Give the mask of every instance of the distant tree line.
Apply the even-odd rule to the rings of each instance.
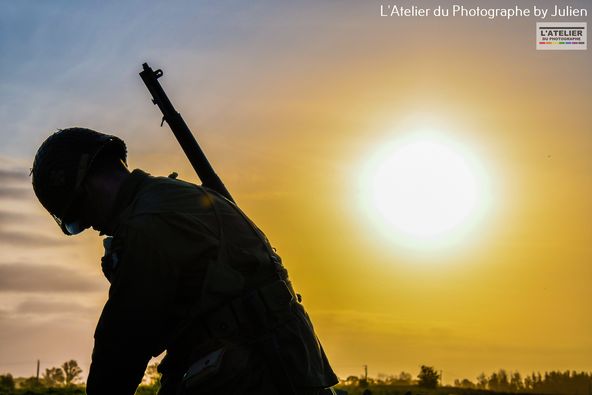
[[[376,379],[368,377],[360,378],[357,376],[348,376],[345,380],[341,380],[341,385],[348,386],[367,387],[371,385],[381,385],[404,386],[418,385],[423,388],[436,388],[441,380],[441,375],[433,366],[422,365],[416,379],[413,379],[412,374],[404,371],[397,375],[381,375]]]
[[[75,394],[83,394],[84,390],[80,385],[80,377],[82,370],[75,360],[65,361],[61,366],[46,369],[41,377],[15,378],[10,374],[0,375],[0,395],[10,395],[24,392],[30,394],[41,394],[45,393],[47,389],[61,389],[60,393]]]
[[[466,378],[454,380],[454,387],[463,389],[482,390],[504,393],[566,394],[592,395],[592,372],[561,371],[553,371],[542,374],[538,372],[523,376],[517,371],[508,371],[503,368],[488,375],[482,373],[473,381]],[[360,378],[356,376],[350,376],[340,382],[341,386],[345,388],[368,388],[390,386],[416,386],[427,389],[433,389],[441,386],[441,375],[438,370],[431,366],[422,365],[415,379],[410,373],[402,372],[397,375],[379,375],[376,379],[368,377]]]
[[[81,379],[82,370],[75,360],[65,361],[61,366],[46,369],[41,377],[15,378],[10,374],[0,375],[0,395],[40,395],[44,394],[81,395],[85,394],[85,386]],[[157,370],[157,363],[152,363],[147,368],[142,383],[136,392],[136,395],[155,395],[160,385],[160,375]]]
[[[558,371],[545,372],[542,376],[540,372],[534,372],[524,377],[517,371],[511,372],[501,369],[488,375],[482,373],[477,377],[475,383],[467,379],[459,380],[455,380],[454,384],[456,387],[478,389],[486,389],[499,392],[517,392],[551,394],[592,394],[592,373],[585,372],[567,371],[562,372]]]
[[[488,375],[481,373],[474,382],[466,378],[454,380],[454,387],[463,389],[482,390],[504,393],[568,394],[575,394],[588,395],[592,394],[592,373],[571,371],[553,371],[542,374],[537,372],[523,377],[518,371],[508,371],[503,368]],[[81,382],[81,370],[76,361],[70,360],[57,367],[47,368],[41,377],[15,378],[11,374],[0,375],[0,395],[29,394],[57,394],[80,395],[84,394],[84,386]],[[364,393],[372,393],[375,387],[394,386],[415,386],[427,389],[434,389],[441,386],[441,374],[432,366],[422,365],[415,379],[410,372],[402,372],[397,375],[381,375],[377,378],[350,376],[341,381],[341,387],[366,389]],[[160,383],[160,375],[157,371],[157,364],[148,365],[142,384],[137,390],[136,395],[155,395]]]

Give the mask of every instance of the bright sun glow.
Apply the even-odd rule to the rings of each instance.
[[[453,244],[461,240],[481,217],[487,204],[486,178],[478,162],[460,146],[432,135],[421,135],[384,147],[367,166],[363,179],[365,204],[386,233],[397,241],[418,248]]]

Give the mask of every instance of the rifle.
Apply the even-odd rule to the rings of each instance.
[[[166,121],[204,186],[216,191],[229,200],[234,203],[236,203],[214,170],[180,114],[175,109],[157,79],[163,76],[163,72],[160,68],[154,71],[149,67],[147,63],[143,63],[143,70],[139,74],[151,94],[153,98],[152,102],[158,106],[163,115],[161,126]]]

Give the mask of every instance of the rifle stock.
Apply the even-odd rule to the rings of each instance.
[[[192,133],[180,114],[175,109],[158,81],[163,74],[161,69],[154,71],[147,63],[143,63],[143,70],[139,74],[153,98],[153,103],[158,106],[163,115],[163,122],[166,121],[186,155],[201,181],[204,186],[214,190],[222,195],[230,201],[235,202],[217,174],[216,174],[201,148],[195,139]]]

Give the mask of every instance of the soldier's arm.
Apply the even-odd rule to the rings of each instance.
[[[88,395],[121,394],[133,394],[140,383],[147,364],[152,356],[162,352],[166,330],[165,325],[175,291],[175,275],[170,266],[172,259],[162,247],[156,224],[150,222],[141,228],[129,228],[125,230],[123,250],[120,254],[119,261],[109,293],[109,298],[104,308],[95,333],[95,340],[90,371],[87,383],[87,391]]]

